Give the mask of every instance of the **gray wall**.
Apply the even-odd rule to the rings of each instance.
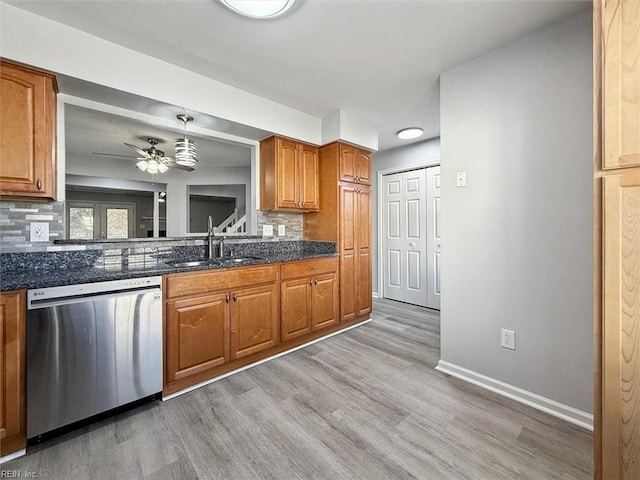
[[[442,359],[457,365],[566,404],[586,412],[592,412],[592,49],[591,15],[587,13],[574,17],[454,68],[441,76],[441,128],[443,261],[441,335]],[[516,352],[500,348],[500,328],[516,330]],[[455,188],[456,171],[467,171],[467,188]]]
[[[404,169],[409,166],[419,164],[436,165],[440,163],[440,143],[439,139],[431,139],[425,141],[373,154],[372,167],[373,176],[372,187],[372,250],[373,254],[372,263],[373,289],[374,295],[382,296],[382,292],[379,286],[380,281],[378,272],[379,254],[378,246],[379,242],[378,219],[378,174],[385,170],[394,169]]]

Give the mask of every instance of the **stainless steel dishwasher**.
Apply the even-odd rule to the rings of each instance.
[[[162,310],[161,277],[140,278],[28,290],[27,349],[27,437],[33,441],[42,439],[42,434],[147,397],[151,397],[162,391]]]

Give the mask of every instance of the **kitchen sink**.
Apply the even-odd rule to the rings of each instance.
[[[201,260],[185,261],[171,260],[164,262],[173,267],[180,268],[212,265],[231,264],[241,264],[245,262],[256,260],[262,260],[262,257],[248,256],[242,256],[244,257],[214,258]]]
[[[233,257],[224,259],[225,264],[226,263],[242,263],[247,261],[258,260],[262,260],[262,258],[260,257],[250,256],[246,256],[244,257]]]
[[[167,264],[177,268],[189,267],[202,266],[219,264],[221,262],[216,259],[205,259],[207,260],[187,261],[166,261]]]

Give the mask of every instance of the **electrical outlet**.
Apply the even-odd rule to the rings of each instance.
[[[466,187],[466,171],[460,171],[456,173],[456,187]]]
[[[263,225],[262,230],[263,236],[273,236],[273,225]]]
[[[278,236],[285,236],[285,229],[286,231],[285,225],[278,225]]]
[[[44,223],[34,222],[30,224],[30,242],[49,242],[49,223]]]
[[[514,350],[516,349],[515,338],[515,331],[505,329],[501,329],[501,346],[507,349]]]

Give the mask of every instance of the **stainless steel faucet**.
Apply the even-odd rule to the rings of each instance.
[[[213,251],[214,227],[213,226],[212,218],[210,215],[208,218],[208,225],[207,248],[208,246],[207,253],[207,258],[212,259],[210,258],[214,258]]]

